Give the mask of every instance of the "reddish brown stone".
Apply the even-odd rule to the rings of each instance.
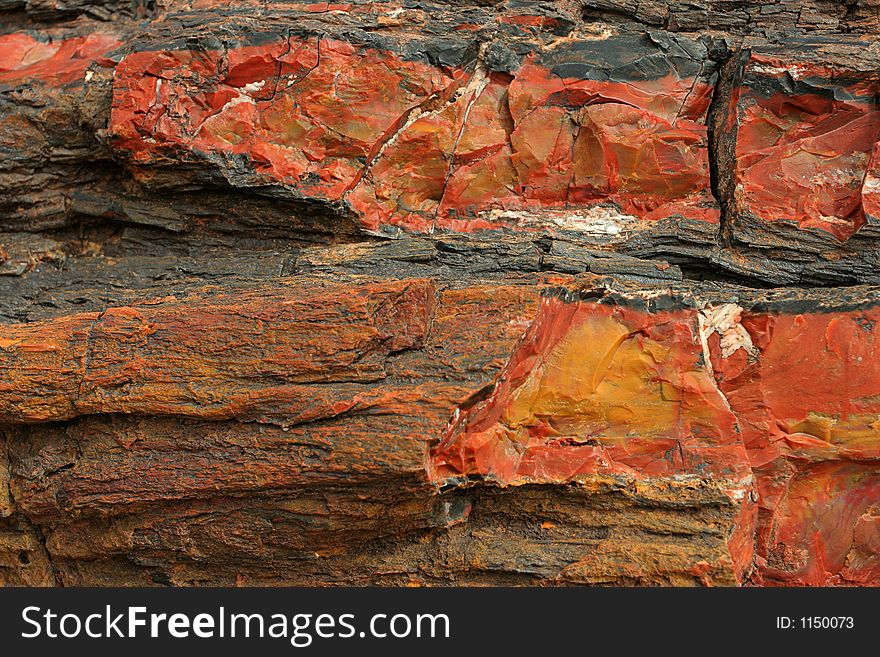
[[[624,83],[563,78],[528,60],[514,75],[485,74],[470,85],[454,105],[418,120],[402,131],[368,175],[368,182],[354,190],[352,202],[375,230],[383,223],[396,223],[395,216],[404,211],[403,226],[417,230],[440,229],[467,231],[515,224],[522,214],[549,209],[583,209],[611,201],[618,212],[648,221],[673,216],[716,222],[718,217],[709,189],[703,120],[711,87],[697,81],[672,78]],[[575,213],[561,227],[577,231],[579,216]],[[589,211],[582,221],[589,226]]]
[[[184,302],[144,303],[105,314],[86,341],[88,357],[81,361],[90,392],[77,392],[73,422],[28,424],[8,428],[12,442],[10,482],[18,511],[48,527],[47,542],[66,583],[144,582],[151,569],[135,565],[141,558],[157,564],[176,582],[225,581],[223,571],[208,575],[205,564],[230,564],[250,582],[332,583],[336,568],[347,572],[369,562],[362,581],[381,582],[397,563],[419,583],[434,577],[469,577],[489,563],[499,572],[517,573],[511,550],[535,551],[533,525],[554,545],[534,581],[591,583],[732,584],[737,581],[728,543],[738,511],[717,484],[702,476],[680,479],[660,472],[626,482],[603,476],[583,477],[573,499],[550,502],[540,489],[478,494],[477,510],[470,510],[470,497],[438,496],[425,469],[426,448],[441,434],[451,412],[496,372],[534,317],[541,285],[493,284],[446,289],[435,296],[429,331],[417,340],[386,339],[383,377],[365,377],[354,384],[333,377],[351,371],[347,336],[372,335],[371,326],[391,324],[390,335],[409,335],[424,302],[413,297],[412,304],[377,303],[361,318],[364,299],[422,288],[413,282],[370,284],[347,303],[327,303],[337,285],[322,286],[315,279],[297,295],[265,291],[224,297],[192,296]],[[302,381],[302,390],[312,398],[356,394],[360,403],[331,408],[326,415],[297,416],[272,392],[281,376]],[[327,330],[310,335],[270,318],[271,308],[286,302],[305,327],[322,321]],[[339,370],[328,362],[325,375],[317,375],[309,364],[323,348],[337,351]],[[270,345],[286,367],[270,372],[272,359],[246,362],[243,355]],[[33,325],[32,340],[51,333],[70,334],[69,321]],[[494,518],[521,513],[524,535],[509,528],[498,536]],[[17,327],[18,344],[7,346],[7,357],[22,363],[25,327]],[[465,524],[474,542],[446,544],[448,533]],[[134,335],[118,323],[136,315],[151,329]],[[605,539],[595,541],[610,512],[621,520]],[[198,344],[173,331],[198,321]],[[222,374],[211,366],[209,355],[223,353],[230,366]],[[369,338],[355,349],[358,363],[372,360]],[[214,331],[205,319],[222,309],[224,332]],[[111,362],[127,363],[125,382],[110,376]],[[392,526],[416,536],[389,543],[388,528]],[[166,366],[189,375],[176,381],[161,373]],[[273,340],[260,331],[260,322],[278,327]],[[197,380],[207,375],[216,404]],[[63,395],[69,384],[62,376],[54,384]],[[291,555],[307,559],[291,572]],[[17,394],[8,389],[1,396],[11,402]],[[57,353],[72,348],[52,341]],[[136,343],[137,359],[128,350]]]
[[[223,296],[198,305],[194,312],[185,312],[175,299],[157,299],[139,307],[110,308],[101,313],[84,313],[49,322],[7,326],[0,340],[0,369],[5,373],[0,388],[0,414],[4,421],[27,422],[68,419],[84,413],[107,412],[186,414],[209,418],[249,417],[257,419],[275,415],[288,423],[337,415],[359,405],[393,403],[390,390],[360,390],[358,384],[380,381],[386,376],[386,355],[423,345],[434,302],[432,283],[422,280],[365,286],[360,292],[340,294],[341,289],[318,284],[307,294],[284,286]],[[319,383],[341,383],[335,388],[311,389]],[[253,371],[263,373],[255,381]]]
[[[685,3],[623,1],[448,3],[443,0],[323,3],[198,0],[6,2],[0,46],[0,551],[0,583],[35,585],[373,584],[880,585],[880,410],[875,348],[878,290],[852,284],[880,282],[877,60],[871,7],[792,6],[757,13],[714,1],[706,12]]]
[[[718,212],[709,188],[705,119],[712,88],[697,61],[689,75],[673,68],[665,75],[636,73],[634,79],[606,79],[601,70],[602,45],[591,44],[581,76],[564,74],[564,66],[536,53],[511,72],[491,71],[479,62],[475,69],[430,66],[387,50],[354,45],[332,37],[295,37],[222,51],[142,51],[126,56],[117,68],[111,129],[115,147],[141,165],[158,164],[169,158],[212,161],[222,169],[235,169],[234,157],[247,156],[248,171],[224,173],[254,181],[248,184],[280,183],[305,198],[347,202],[367,230],[380,233],[395,227],[417,232],[440,230],[469,231],[506,226],[530,226],[530,215],[548,209],[569,210],[555,225],[539,215],[533,224],[579,232],[593,223],[680,218],[716,223]],[[653,56],[653,46],[636,37],[616,37],[606,46],[611,58],[618,57],[617,49],[632,48],[634,59]]]
[[[872,152],[880,134],[880,110],[876,102],[878,87],[875,75],[801,62],[795,59],[754,53],[744,66],[743,79],[736,93],[736,201],[740,212],[767,222],[790,222],[803,230],[820,230],[844,242],[857,233],[874,210],[869,172],[872,168]]]
[[[0,35],[0,85],[11,85],[25,82],[30,83],[36,81],[53,86],[62,86],[77,80],[81,80],[87,68],[96,63],[101,66],[113,67],[114,63],[105,56],[120,46],[121,42],[115,34],[98,32],[87,36],[65,39],[61,38],[40,40],[27,33],[16,33]]]
[[[561,483],[596,474],[617,475],[640,478],[692,473],[710,473],[737,481],[747,488],[750,476],[734,418],[704,363],[696,310],[688,309],[652,313],[619,305],[546,298],[535,320],[508,363],[491,395],[459,413],[433,457],[434,478],[440,482],[452,477],[479,475],[504,484]]]
[[[739,420],[743,440],[758,481],[760,516],[758,535],[758,582],[819,585],[878,582],[875,562],[863,555],[865,540],[870,542],[871,508],[878,503],[880,468],[880,368],[876,362],[878,307],[872,304],[862,309],[835,313],[804,310],[745,311],[739,321],[749,341],[724,347],[717,333],[709,339],[713,366],[721,389]]]
[[[394,131],[410,109],[450,86],[455,81],[439,70],[375,51],[364,50],[334,39],[292,38],[271,45],[246,47],[226,53],[219,51],[194,53],[190,51],[140,52],[124,58],[118,68],[111,128],[118,148],[129,151],[137,163],[151,162],[166,153],[194,151],[225,157],[247,154],[258,176],[298,187],[304,196],[336,200],[351,186],[359,170],[357,159],[366,159],[382,139]]]

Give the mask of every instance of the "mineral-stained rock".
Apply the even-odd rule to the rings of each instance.
[[[866,276],[864,269],[876,269],[877,223],[874,150],[880,136],[880,108],[877,103],[878,77],[870,55],[856,45],[823,59],[816,54],[829,47],[826,41],[809,40],[780,47],[755,47],[741,56],[727,121],[730,159],[725,175],[730,177],[730,235],[735,243],[771,253],[800,250],[805,254],[779,258],[782,264],[768,266],[761,275],[781,283],[806,271],[814,278],[860,279]],[[746,265],[757,272],[760,264]]]
[[[0,61],[4,62],[0,70],[0,84],[10,86],[16,83],[34,82],[55,86],[65,86],[83,77],[87,68],[94,64],[113,66],[113,62],[103,59],[104,55],[121,45],[120,41],[111,34],[97,33],[86,36],[44,41],[26,33],[14,33],[0,37]]]
[[[511,358],[492,393],[454,419],[449,435],[434,453],[434,477],[442,482],[450,477],[480,475],[510,484],[539,480],[561,483],[595,473],[640,476],[663,476],[690,471],[710,473],[748,482],[750,474],[734,416],[715,383],[703,355],[698,312],[692,308],[674,308],[675,300],[651,299],[654,308],[629,307],[625,302],[568,301],[556,298],[545,299],[534,322]]]
[[[516,50],[499,51],[501,43],[478,44],[467,30],[458,36],[451,25],[450,59],[432,62],[442,54],[433,43],[390,37],[363,43],[322,31],[255,35],[247,45],[229,44],[213,50],[164,50],[160,43],[125,57],[116,69],[110,130],[114,148],[140,165],[178,160],[213,164],[221,175],[247,185],[281,184],[299,197],[346,203],[368,231],[385,232],[395,227],[417,232],[441,229],[464,231],[542,222],[541,208],[566,209],[558,228],[576,231],[627,220],[649,222],[672,217],[717,223],[717,207],[709,191],[705,119],[716,69],[704,41],[645,35],[595,36],[544,45],[548,39],[513,35]]]
[[[751,535],[754,513],[749,498],[754,481],[735,417],[715,382],[705,354],[699,312],[677,300],[651,294],[649,298],[613,298],[574,300],[554,298],[545,299],[529,331],[525,334],[491,393],[455,415],[442,442],[432,452],[431,475],[440,485],[475,476],[504,484],[545,483],[561,484],[601,475],[637,482],[671,478],[712,479],[740,510],[739,529],[731,535],[731,553],[739,578],[751,567]]]
[[[722,391],[740,422],[742,438],[758,481],[761,512],[758,537],[760,577],[785,583],[823,584],[876,581],[876,562],[858,555],[862,541],[870,541],[871,513],[878,500],[880,406],[880,375],[874,355],[877,348],[876,326],[880,313],[873,294],[856,308],[846,303],[823,308],[801,302],[777,302],[744,310],[737,320],[748,341],[734,351],[735,344],[725,348],[717,333],[709,338],[712,363]]]
[[[745,500],[737,531],[731,535],[732,557],[743,574],[751,554],[754,515],[747,502],[759,500],[756,581],[827,585],[876,581],[877,565],[868,543],[873,545],[877,498],[880,372],[871,356],[876,350],[877,292],[871,291],[840,303],[823,305],[814,298],[774,297],[741,305],[703,298],[671,299],[658,295],[607,295],[597,299],[547,298],[491,391],[464,405],[454,416],[442,441],[432,450],[431,471],[434,480],[447,485],[474,477],[509,484],[571,482],[601,474],[636,480],[711,475],[733,500]]]
[[[19,585],[385,584],[880,585],[880,373],[875,336],[880,315],[880,174],[877,3],[596,0],[568,2],[434,0],[328,3],[195,0],[99,1],[0,0],[0,583]]]
[[[71,380],[41,378],[43,406],[13,401],[26,385],[14,383],[3,391],[6,412],[27,423],[4,429],[9,443],[9,486],[17,514],[38,522],[63,583],[324,582],[429,583],[434,582],[728,584],[738,582],[727,540],[738,523],[738,507],[710,476],[684,482],[661,476],[633,483],[602,475],[583,480],[579,490],[567,492],[526,485],[515,491],[453,491],[439,496],[424,466],[428,447],[441,435],[453,409],[490,381],[534,316],[541,287],[551,289],[569,277],[467,286],[441,284],[434,295],[411,295],[413,306],[395,305],[400,290],[425,290],[425,282],[332,283],[302,276],[298,293],[285,302],[283,286],[260,309],[240,298],[232,309],[203,289],[181,305],[148,301],[119,310],[118,318],[142,317],[136,336],[122,326],[101,328],[93,315],[91,335],[76,328],[83,315],[62,316],[32,325],[33,336],[66,335],[66,342],[52,338],[35,352],[22,332],[5,348],[4,359],[21,367],[7,371],[32,376],[47,352],[71,361]],[[282,326],[265,309],[289,304],[304,329],[322,322],[329,330],[299,332],[294,324],[273,338],[286,370],[272,373],[269,361],[240,361],[238,357],[273,342],[262,337],[260,326]],[[321,410],[307,417],[272,395],[284,386],[283,378],[300,381],[301,401]],[[201,317],[194,342],[162,333]],[[321,351],[319,343],[335,351],[340,370],[328,360],[317,374],[310,365]],[[377,336],[382,371],[369,366],[372,336]],[[192,370],[187,378],[161,374],[186,362]],[[203,319],[228,307],[216,332]],[[99,362],[126,362],[123,379]],[[123,355],[132,337],[139,344],[137,361]],[[347,303],[327,303],[326,290],[335,288]],[[229,365],[224,373],[210,365],[221,352]],[[232,388],[240,389],[236,406],[213,404],[233,397]],[[607,513],[620,514],[621,522],[609,529]],[[529,567],[521,565],[518,553],[531,554]],[[292,356],[300,348],[310,355],[302,360]],[[98,387],[90,394],[93,367]],[[392,337],[420,334],[415,340]]]
[[[25,32],[0,35],[0,150],[4,154],[0,169],[0,220],[5,230],[47,230],[62,226],[69,211],[70,184],[84,186],[96,180],[96,172],[82,165],[94,162],[97,150],[96,131],[106,124],[106,112],[103,108],[110,99],[101,93],[109,90],[109,80],[114,62],[107,57],[121,44],[118,34],[107,28],[84,35],[72,35],[54,30],[48,34]]]
[[[868,219],[861,203],[861,191],[874,145],[880,132],[880,111],[875,105],[877,81],[870,75],[856,76],[846,71],[818,70],[754,53],[746,66],[738,102],[737,165],[736,180],[739,200],[744,211],[765,221],[785,221],[794,223],[799,228],[820,230],[844,242],[858,231]],[[809,81],[818,78],[815,87]]]

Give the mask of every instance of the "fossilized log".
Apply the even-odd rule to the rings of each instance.
[[[0,0],[0,579],[15,584],[741,584],[860,585],[880,583],[880,373],[876,364],[877,272],[878,26],[873,2],[595,2],[218,3],[208,0],[43,3]]]
[[[594,521],[555,521],[555,501],[525,524],[576,533],[582,553],[556,570],[546,563],[535,571],[485,564],[502,581],[540,580],[593,582],[782,581],[809,583],[860,583],[876,578],[870,531],[876,499],[877,371],[872,359],[877,291],[855,287],[830,302],[823,292],[761,292],[719,285],[616,283],[607,278],[574,279],[563,274],[455,285],[424,263],[421,277],[378,281],[362,274],[348,279],[329,262],[325,275],[304,273],[235,290],[235,283],[108,309],[7,326],[4,331],[2,409],[8,452],[9,510],[51,530],[46,543],[65,582],[109,582],[98,574],[111,571],[126,581],[204,582],[204,568],[245,568],[220,546],[169,550],[167,535],[151,548],[145,536],[172,530],[151,526],[160,519],[187,534],[205,522],[215,523],[214,502],[238,519],[228,533],[257,532],[261,541],[279,540],[270,509],[322,502],[300,542],[259,548],[260,564],[277,563],[261,578],[255,561],[242,581],[279,581],[271,571],[293,556],[318,560],[289,575],[289,581],[344,581],[380,538],[387,546],[386,562],[369,561],[357,581],[490,581],[478,562],[461,557],[426,568],[434,553],[417,545],[449,541],[453,526],[500,522],[507,532],[512,517],[469,520],[469,513],[546,495],[546,485],[578,484],[565,500],[594,514],[611,504],[603,532]],[[712,512],[715,536],[710,542],[662,526],[679,517]],[[539,539],[532,549],[554,564],[575,554],[568,544],[565,558]],[[659,562],[649,544],[667,531],[678,535]],[[74,537],[98,526],[105,537],[89,548]],[[474,482],[499,484],[512,492],[484,492]],[[308,255],[312,268],[322,261],[320,250]],[[369,499],[375,511],[357,510]],[[625,554],[629,565],[611,567]]]

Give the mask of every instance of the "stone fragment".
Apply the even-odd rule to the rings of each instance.
[[[764,222],[789,222],[804,230],[822,231],[844,243],[868,221],[879,219],[866,211],[862,189],[871,183],[865,178],[872,167],[872,153],[880,135],[880,109],[877,105],[878,82],[873,74],[801,62],[769,54],[753,53],[744,66],[736,100],[736,200],[739,212]]]
[[[760,584],[834,585],[878,583],[874,546],[880,471],[880,372],[874,359],[879,296],[873,288],[837,302],[818,302],[814,295],[746,298],[743,306],[699,293],[676,298],[661,294],[605,293],[545,298],[535,320],[493,386],[459,408],[431,457],[430,476],[441,486],[481,479],[505,486],[583,481],[599,475],[632,481],[707,477],[742,505],[737,527],[730,537],[731,554],[741,577],[748,574],[755,545],[755,570],[750,580]]]
[[[630,217],[647,225],[661,219],[718,223],[718,207],[710,191],[705,122],[717,68],[703,41],[630,35],[575,40],[550,48],[534,37],[520,44],[529,54],[496,65],[490,44],[475,57],[444,66],[427,64],[393,43],[383,48],[355,43],[330,35],[263,36],[262,43],[202,51],[147,49],[127,55],[116,69],[110,131],[115,149],[139,167],[195,162],[207,164],[234,186],[280,185],[300,198],[343,203],[355,213],[365,230],[376,233],[452,231],[467,232],[505,227],[535,229],[523,217],[548,209],[576,212],[588,208],[608,208],[608,216]],[[538,227],[581,232],[577,220],[557,225],[538,222]]]

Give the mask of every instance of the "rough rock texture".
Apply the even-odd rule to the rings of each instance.
[[[873,0],[655,2],[646,0],[303,2],[185,0],[0,0],[0,583],[23,585],[377,584],[880,585],[880,368],[875,337],[880,316],[880,106],[880,6]]]
[[[467,34],[439,46],[428,41],[374,38],[367,45],[322,32],[318,36],[258,34],[250,38],[265,43],[205,51],[152,49],[126,56],[117,68],[109,130],[114,147],[140,165],[192,160],[216,165],[220,174],[243,185],[281,183],[298,197],[345,203],[367,230],[385,234],[395,228],[421,232],[451,229],[463,231],[528,224],[544,228],[548,219],[537,211],[552,208],[574,209],[558,219],[559,228],[579,231],[621,221],[676,219],[717,223],[717,208],[709,192],[705,121],[714,70],[704,42],[641,35],[605,36],[550,42],[522,35],[480,44]],[[428,53],[427,63],[406,55],[421,50]]]
[[[877,265],[878,220],[876,143],[880,134],[880,107],[877,102],[880,82],[876,65],[878,43],[838,44],[825,39],[811,39],[779,46],[756,46],[738,57],[728,117],[720,131],[725,166],[719,176],[729,195],[728,229],[732,248],[747,257],[739,267],[772,283],[789,283],[831,280],[873,282]],[[781,262],[760,265],[752,255],[763,251]]]

